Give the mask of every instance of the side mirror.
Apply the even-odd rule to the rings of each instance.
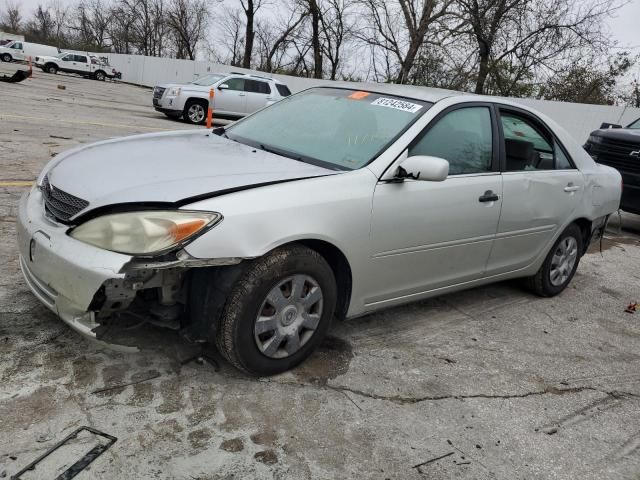
[[[438,182],[443,181],[448,177],[449,171],[449,163],[447,160],[437,157],[419,155],[415,156],[409,157],[401,163],[397,170],[394,178],[399,180],[410,179],[425,181],[433,181]]]
[[[220,90],[225,90],[229,89],[229,88],[228,84],[224,83],[218,86],[219,91]]]

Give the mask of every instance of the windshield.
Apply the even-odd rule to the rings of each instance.
[[[211,85],[224,78],[224,75],[216,74],[209,74],[196,79],[191,82],[191,84],[202,86],[206,86]]]
[[[632,129],[640,129],[640,118],[634,122],[627,127],[627,128]]]
[[[225,131],[230,139],[285,156],[336,170],[353,170],[367,165],[423,114],[432,104],[425,102],[369,92],[329,88],[315,88],[286,98],[230,127]]]

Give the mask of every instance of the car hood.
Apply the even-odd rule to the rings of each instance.
[[[166,84],[162,84],[155,86],[157,87],[167,89],[175,87],[181,89],[181,91],[204,91],[209,92],[211,86],[200,86],[187,83],[187,84],[170,83]]]
[[[640,145],[640,129],[614,128],[610,129],[602,129],[594,131],[591,135],[614,139],[614,140],[618,140],[636,142]]]
[[[39,55],[35,57],[37,61],[55,61],[60,60],[60,58],[52,56],[43,55]]]
[[[89,206],[79,213],[76,217],[94,209],[110,205],[137,203],[160,203],[185,204],[198,199],[267,184],[340,173],[336,171],[312,165],[277,155],[220,137],[207,130],[193,130],[140,135],[96,143],[71,150],[56,157],[44,171],[39,181],[46,175],[51,185],[60,190],[89,202]]]

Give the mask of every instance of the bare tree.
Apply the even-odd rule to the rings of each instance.
[[[5,30],[11,33],[18,33],[21,29],[22,19],[22,15],[20,9],[20,5],[8,0],[5,5],[5,9],[4,13],[0,17],[0,26]]]
[[[349,16],[349,6],[353,4],[347,0],[328,0],[327,4],[320,17],[323,38],[322,51],[324,56],[328,61],[330,66],[329,77],[331,80],[335,80],[342,61],[343,48],[345,43],[351,35],[353,26]]]
[[[299,30],[305,20],[308,16],[308,11],[296,3],[289,4],[290,10],[285,17],[278,16],[274,19],[267,21],[258,22],[257,27],[257,33],[259,45],[259,69],[267,72],[282,71],[286,70],[291,64],[291,58],[288,54],[292,43],[300,41]]]
[[[195,59],[198,45],[204,38],[206,34],[209,20],[209,12],[207,6],[206,0],[172,0],[167,12],[167,25],[174,38],[176,49],[176,58],[182,58]]]
[[[240,0],[240,3],[245,15],[244,55],[243,53],[242,62],[241,66],[244,68],[251,68],[251,62],[255,37],[255,31],[254,27],[256,14],[262,5],[262,0]]]
[[[243,13],[238,9],[231,8],[226,10],[225,15],[217,22],[220,35],[216,42],[217,46],[211,49],[213,55],[217,61],[235,66],[240,66],[244,55],[244,32]],[[219,53],[219,47],[223,47],[224,53]]]
[[[597,0],[457,0],[462,20],[462,26],[468,25],[467,33],[477,46],[477,74],[475,93],[485,93],[489,84],[499,89],[501,94],[510,94],[518,81],[531,74],[532,69],[542,66],[553,69],[552,63],[566,64],[570,57],[583,56],[580,52],[586,49],[604,48],[611,43],[604,34],[602,20],[621,5],[620,1]],[[512,73],[505,77],[505,68]],[[458,32],[465,29],[458,27]]]
[[[383,51],[387,65],[388,74],[392,74],[391,59],[395,59],[397,72],[394,79],[398,83],[407,83],[419,50],[432,41],[426,36],[437,22],[441,21],[450,13],[453,0],[396,0],[392,2],[385,0],[359,0],[365,11],[365,28],[356,35],[367,44]]]
[[[27,24],[26,29],[27,32],[35,41],[43,43],[49,43],[51,42],[56,29],[55,22],[49,8],[39,4],[33,12],[32,17]]]

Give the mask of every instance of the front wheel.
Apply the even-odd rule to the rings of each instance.
[[[207,110],[207,103],[203,101],[189,100],[185,106],[183,116],[186,122],[193,124],[202,124],[206,118]]]
[[[253,375],[273,375],[289,370],[307,358],[323,338],[328,330],[334,314],[337,294],[333,271],[324,258],[315,251],[300,245],[293,245],[277,249],[252,263],[234,286],[224,307],[216,340],[219,351],[237,368]]]
[[[0,58],[3,62],[11,62],[12,60],[11,54],[5,53],[1,55]]]
[[[571,224],[559,237],[549,252],[543,264],[535,275],[527,279],[529,289],[540,296],[547,297],[555,296],[563,291],[571,281],[577,269],[583,249],[583,239],[581,230],[577,225]]]

